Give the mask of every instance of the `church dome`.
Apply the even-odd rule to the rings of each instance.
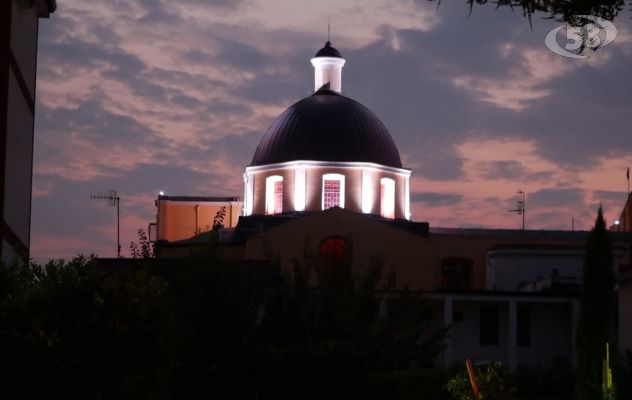
[[[271,164],[300,160],[350,162],[368,162],[398,168],[402,168],[399,152],[390,134],[384,125],[373,112],[361,104],[332,90],[322,89],[312,95],[294,104],[281,114],[267,130],[256,150],[252,160],[251,166]]]

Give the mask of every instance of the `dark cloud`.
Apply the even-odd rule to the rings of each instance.
[[[571,207],[584,205],[584,190],[576,188],[561,188],[557,189],[553,188],[549,189],[542,189],[534,193],[528,194],[527,205],[530,208],[545,207]]]
[[[131,150],[139,146],[160,146],[160,142],[151,128],[129,116],[108,111],[100,101],[97,96],[81,103],[75,107],[69,108],[62,107],[52,108],[38,102],[38,112],[36,118],[36,125],[41,138],[56,141],[64,141],[69,142],[73,136],[104,147],[115,146],[126,147]]]
[[[617,202],[622,205],[623,205],[626,200],[627,194],[625,191],[612,191],[600,190],[596,190],[592,192],[592,198],[602,201],[613,201]]]
[[[423,192],[419,193],[411,193],[411,201],[423,203],[426,207],[437,207],[449,205],[453,205],[459,203],[463,198],[463,196],[459,194],[447,193],[442,193]]]
[[[553,171],[545,171],[533,172],[529,171],[523,163],[515,160],[498,160],[496,161],[485,161],[477,163],[475,172],[481,177],[485,179],[495,179],[514,180],[524,182],[530,182],[547,181],[551,179],[554,173]]]

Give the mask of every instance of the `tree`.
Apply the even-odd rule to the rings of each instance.
[[[133,258],[141,258],[146,259],[155,257],[155,250],[154,243],[150,242],[147,235],[143,229],[138,229],[137,233],[139,239],[138,243],[134,242],[130,242],[130,253]]]
[[[496,7],[509,7],[513,9],[521,9],[525,17],[531,21],[533,15],[540,12],[550,18],[576,26],[580,26],[584,24],[584,20],[578,17],[580,15],[588,15],[600,17],[612,21],[617,17],[624,8],[626,4],[626,0],[586,0],[580,1],[558,0],[498,0],[494,1],[482,0],[464,0],[470,9],[470,14],[475,4],[480,5],[490,4]],[[632,5],[632,2],[628,1],[628,5]],[[439,2],[442,0],[429,0]]]
[[[580,317],[577,334],[577,348],[579,360],[578,373],[576,388],[576,397],[581,400],[593,400],[601,398],[602,366],[602,361],[605,356],[605,342],[613,343],[612,338],[614,310],[614,291],[615,279],[613,271],[613,264],[612,241],[603,216],[603,211],[600,206],[595,224],[587,239],[583,277]]]

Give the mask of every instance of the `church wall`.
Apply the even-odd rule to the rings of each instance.
[[[355,275],[362,276],[368,268],[372,256],[384,259],[384,273],[394,270],[399,288],[406,286],[417,290],[430,290],[434,287],[433,266],[435,262],[435,254],[427,238],[417,234],[341,210],[330,210],[318,215],[308,216],[299,220],[289,222],[265,232],[263,242],[256,239],[248,245],[249,251],[261,254],[263,250],[258,250],[255,242],[260,246],[266,246],[275,254],[280,255],[282,267],[287,274],[292,272],[294,259],[302,259],[307,245],[313,254],[318,254],[318,247],[323,239],[333,236],[341,236],[352,241],[352,271]]]

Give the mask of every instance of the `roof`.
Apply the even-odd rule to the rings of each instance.
[[[401,169],[402,165],[398,150],[388,130],[373,112],[358,102],[333,91],[322,89],[292,105],[279,116],[266,131],[255,152],[251,164],[252,166],[272,164],[298,160],[309,161],[369,162]]]
[[[213,196],[179,196],[159,195],[157,200],[176,201],[189,201],[212,202],[235,202],[240,201],[240,198],[236,196],[223,197]]]
[[[340,52],[335,48],[331,46],[331,42],[327,41],[324,47],[319,50],[316,54],[315,57],[328,57],[343,58]]]
[[[243,231],[263,231],[283,224],[290,221],[295,220],[311,215],[340,212],[348,213],[358,217],[370,220],[400,229],[408,231],[411,233],[425,237],[428,236],[428,223],[424,222],[417,222],[401,219],[386,219],[376,215],[356,213],[339,207],[333,207],[326,210],[311,212],[294,212],[275,215],[253,215],[240,218],[236,229]]]
[[[429,229],[432,235],[478,236],[493,237],[503,237],[512,239],[545,240],[556,240],[585,241],[588,237],[590,231],[547,230],[531,230],[509,229],[495,229],[473,228],[448,228],[434,227]],[[610,232],[612,238],[614,242],[627,242],[632,241],[632,232]]]

